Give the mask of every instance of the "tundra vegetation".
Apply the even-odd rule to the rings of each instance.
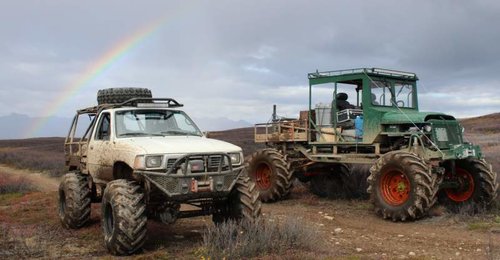
[[[249,223],[238,224],[231,222],[221,225],[213,225],[210,218],[204,217],[182,220],[174,226],[167,226],[151,221],[148,225],[149,235],[141,255],[134,255],[135,259],[214,259],[254,258],[287,259],[339,257],[351,259],[408,257],[415,254],[417,258],[455,258],[498,259],[500,255],[500,242],[497,235],[500,230],[500,201],[497,197],[492,209],[478,209],[463,208],[457,213],[449,214],[446,208],[438,206],[432,210],[433,217],[421,221],[402,224],[384,221],[372,216],[371,206],[363,196],[364,190],[353,190],[348,187],[339,187],[340,192],[332,194],[326,199],[320,198],[310,192],[308,187],[302,184],[295,183],[288,200],[262,207],[266,218],[258,220],[256,227]],[[93,205],[91,218],[86,228],[78,230],[67,230],[61,227],[57,216],[56,191],[42,192],[30,178],[32,171],[41,172],[48,176],[56,176],[64,171],[63,138],[39,138],[22,140],[0,140],[0,164],[26,169],[26,175],[21,176],[0,170],[0,259],[48,258],[73,258],[106,257],[108,253],[102,241],[99,206]],[[500,113],[483,117],[460,120],[466,129],[465,136],[468,140],[480,145],[486,158],[497,172],[500,168],[500,160],[496,159],[500,151]],[[243,148],[246,155],[258,149],[253,143],[253,128],[209,133],[220,139],[230,141]],[[354,174],[353,182],[363,182],[359,174]],[[366,172],[362,165],[351,170]],[[58,184],[57,178],[49,178]],[[269,240],[273,243],[261,243]]]

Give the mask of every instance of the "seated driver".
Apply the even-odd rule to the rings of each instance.
[[[353,109],[356,107],[347,101],[348,97],[347,93],[338,93],[336,96],[336,100],[338,112],[339,111],[347,109]]]

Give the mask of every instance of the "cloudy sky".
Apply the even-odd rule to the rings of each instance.
[[[461,117],[500,112],[500,1],[400,1],[289,1],[127,1],[121,0],[53,1],[2,0],[0,5],[0,116],[18,113],[39,117],[48,115],[47,108],[61,100],[60,95],[86,74],[89,69],[127,39],[162,18],[163,23],[134,46],[115,59],[95,77],[80,85],[75,93],[63,97],[64,101],[51,115],[70,118],[76,109],[96,104],[96,91],[101,88],[127,86],[149,87],[156,96],[174,97],[186,105],[185,111],[198,118],[224,117],[235,121],[244,120],[252,123],[268,121],[273,104],[277,104],[279,113],[284,116],[293,116],[307,107],[307,72],[365,67],[382,67],[416,72],[419,77],[420,110],[442,111]]]

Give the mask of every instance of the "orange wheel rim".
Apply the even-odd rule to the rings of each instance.
[[[271,167],[267,164],[265,163],[261,163],[263,164],[258,165],[255,176],[256,178],[256,183],[259,188],[259,189],[264,190],[269,189],[271,186],[271,177],[272,171]]]
[[[471,173],[463,169],[457,167],[455,170],[456,174],[454,177],[451,172],[447,172],[447,179],[458,182],[459,188],[455,188],[445,189],[446,196],[452,200],[456,202],[463,202],[471,198],[473,194],[475,186],[473,177]]]
[[[380,188],[383,199],[389,204],[393,206],[397,206],[401,205],[406,202],[409,198],[411,189],[409,180],[406,175],[402,172],[398,170],[392,169],[394,170],[386,171],[383,175],[380,184]]]

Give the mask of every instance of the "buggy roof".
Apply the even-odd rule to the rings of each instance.
[[[408,81],[415,81],[419,79],[416,74],[411,72],[407,72],[395,70],[378,68],[355,68],[357,69],[352,69],[329,71],[308,73],[308,78],[311,85],[317,84],[321,84],[331,82],[345,82],[347,83],[356,84],[356,81],[360,82],[364,78],[371,76],[404,80]]]

